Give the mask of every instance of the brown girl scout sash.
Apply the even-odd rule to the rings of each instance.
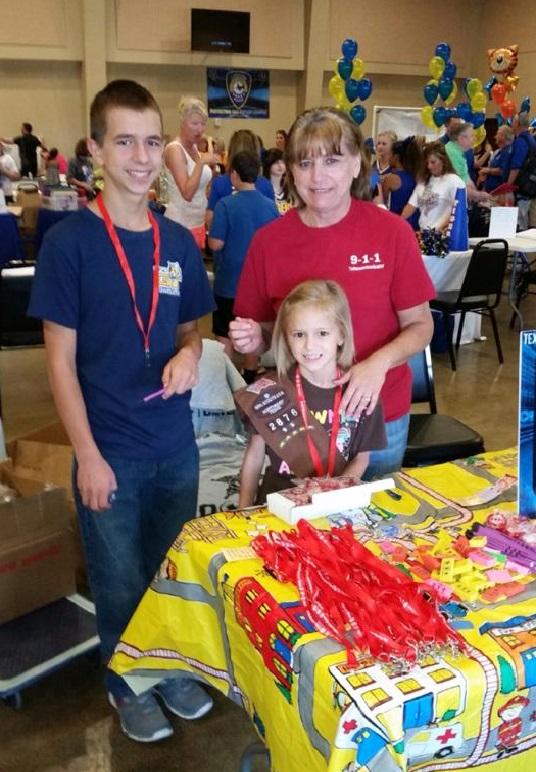
[[[263,377],[250,385],[235,392],[234,397],[237,404],[250,421],[255,429],[271,449],[288,464],[288,466],[297,477],[308,477],[317,475],[309,447],[308,438],[315,444],[321,459],[327,461],[330,449],[330,436],[320,422],[307,410],[307,426],[299,409],[295,385],[287,377],[276,381],[269,377]],[[335,447],[335,456],[334,475],[340,475],[347,463],[341,453]]]

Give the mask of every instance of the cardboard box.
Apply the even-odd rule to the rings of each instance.
[[[75,592],[74,559],[65,491],[56,487],[48,489],[42,483],[17,477],[13,472],[10,461],[5,461],[0,466],[0,481],[17,492],[20,496],[0,504],[0,624],[8,621]]]
[[[85,558],[81,542],[79,526],[72,490],[72,472],[73,450],[62,423],[57,422],[7,443],[7,453],[12,462],[14,473],[19,477],[40,482],[47,485],[51,484],[65,489],[69,514],[69,524],[75,558],[77,583],[81,586],[87,585],[87,575]]]

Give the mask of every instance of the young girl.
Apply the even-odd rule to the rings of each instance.
[[[370,415],[363,413],[359,419],[339,414],[339,407],[344,387],[333,383],[353,363],[354,347],[349,305],[342,288],[335,281],[311,280],[298,285],[284,300],[278,312],[273,332],[272,345],[277,367],[277,379],[266,377],[235,393],[236,401],[249,419],[252,430],[242,466],[239,506],[244,507],[265,500],[267,493],[291,487],[293,477],[330,476],[350,475],[360,477],[367,468],[370,450],[383,448],[386,443],[382,409],[378,405]],[[266,452],[270,461],[259,489],[259,483]]]

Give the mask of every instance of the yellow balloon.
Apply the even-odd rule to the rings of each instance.
[[[352,106],[352,105],[349,101],[344,93],[337,98],[336,108],[348,113]]]
[[[336,102],[344,95],[344,82],[342,78],[337,74],[332,77],[329,82],[328,87],[329,92]]]
[[[359,58],[355,58],[353,63],[353,67],[351,77],[356,80],[360,80],[365,73],[365,66],[363,60]]]
[[[481,91],[474,94],[471,98],[470,102],[472,109],[476,111],[480,111],[485,109],[487,103],[487,99],[484,93]]]
[[[435,56],[430,59],[429,64],[429,72],[433,79],[439,80],[443,73],[445,66],[445,62],[441,57]]]
[[[452,89],[450,94],[446,100],[445,99],[445,104],[446,106],[450,106],[455,100],[458,92],[458,88],[456,83],[454,80],[452,83]]]
[[[467,94],[471,100],[477,93],[482,92],[483,88],[482,83],[478,78],[473,78],[468,81],[466,88]]]
[[[427,85],[433,85],[437,87],[439,85],[439,81],[437,79],[433,78],[427,82]]]
[[[433,106],[427,105],[422,108],[421,113],[421,120],[424,125],[429,128],[433,129],[437,129],[433,119]]]
[[[485,140],[486,136],[486,130],[483,125],[474,130],[474,138],[473,147],[477,147],[479,145]]]

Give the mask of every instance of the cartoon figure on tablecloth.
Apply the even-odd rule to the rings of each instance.
[[[521,695],[517,695],[505,703],[498,711],[498,715],[502,722],[498,727],[498,758],[501,758],[504,754],[513,752],[518,749],[518,743],[521,736],[522,726],[521,711],[529,704],[529,700],[525,697]]]

